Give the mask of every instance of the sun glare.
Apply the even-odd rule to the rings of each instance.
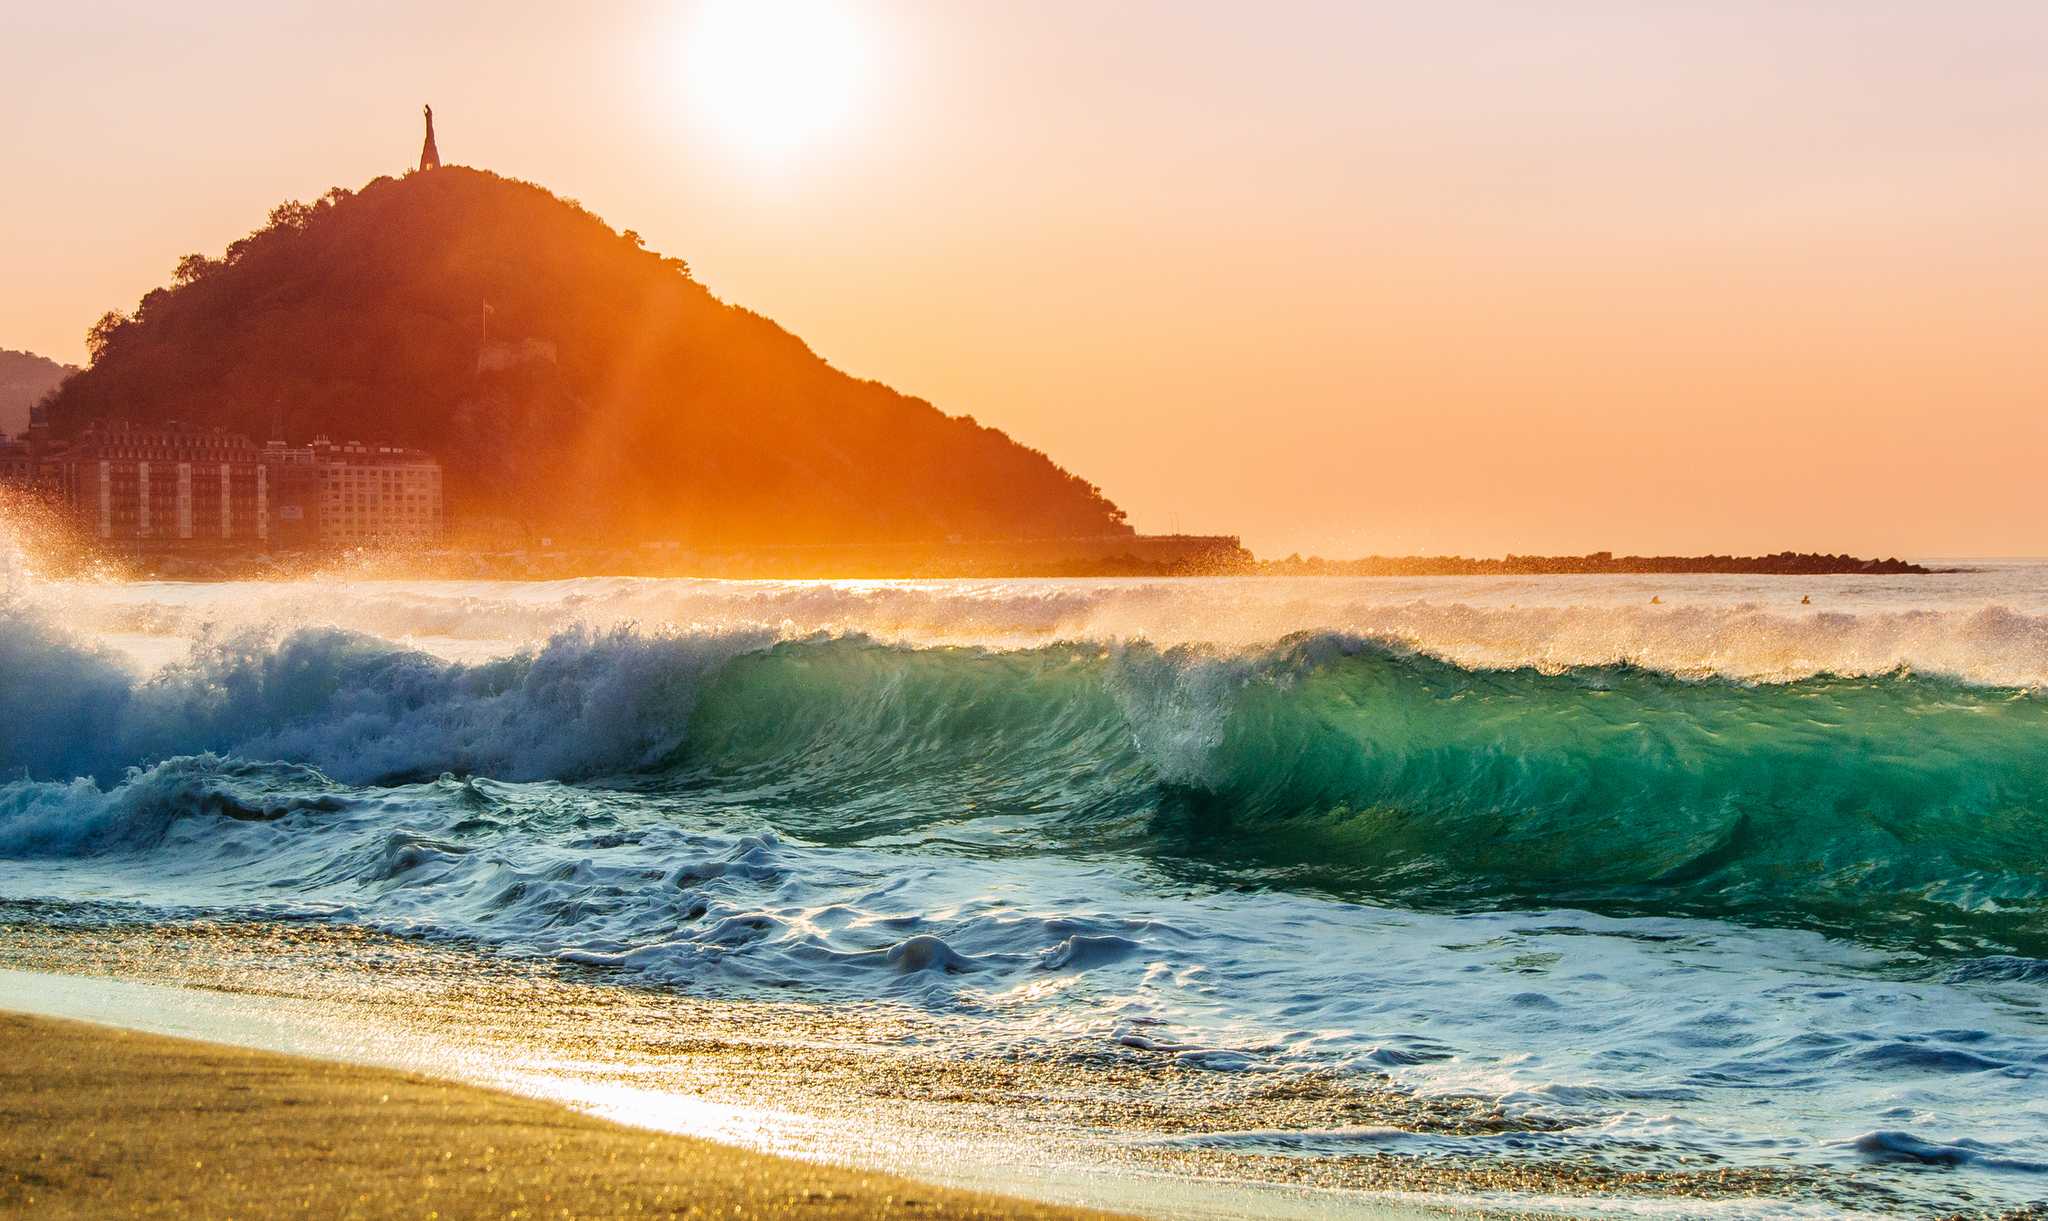
[[[778,161],[811,151],[845,123],[866,86],[869,54],[865,30],[849,5],[835,0],[705,0],[684,32],[684,84],[695,108],[708,123],[751,155]]]

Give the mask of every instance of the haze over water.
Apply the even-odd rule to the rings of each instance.
[[[2016,1204],[2048,1193],[2048,869],[2042,736],[2048,732],[2048,571],[2010,562],[1922,578],[1621,578],[813,583],[666,581],[91,584],[13,578],[0,626],[8,784],[0,788],[0,892],[36,920],[175,924],[199,917],[364,927],[499,956],[597,967],[602,987],[650,985],[708,999],[778,999],[912,1019],[923,1053],[947,1060],[1111,1057],[1189,1069],[1222,1093],[1248,1080],[1384,1082],[1418,1101],[1383,1121],[1112,1134],[1149,1157],[1176,1150],[1309,1162],[1565,1166],[1653,1176],[1732,1168],[1767,1178],[1702,1207],[1727,1216],[1951,1211]],[[1648,1182],[1593,1190],[1559,1178],[1548,1196],[1482,1191],[1492,1203],[1622,1213],[1672,1210]]]

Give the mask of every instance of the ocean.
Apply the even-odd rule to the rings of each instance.
[[[0,606],[0,965],[122,974],[100,949],[138,939],[179,946],[126,975],[174,980],[200,932],[328,938],[328,957],[395,953],[459,981],[527,971],[578,999],[552,1019],[602,1030],[607,1006],[691,1005],[811,1048],[852,1043],[929,1070],[901,1108],[1029,1127],[1028,1135],[1197,1192],[1206,1179],[1274,1183],[1299,1210],[1336,1214],[1384,1202],[1587,1215],[1995,1215],[2048,1197],[2048,563],[1961,560],[1936,576],[745,582],[702,581],[147,583],[44,581],[13,565]],[[1209,1211],[1278,1211],[1278,1196],[1209,1201]],[[1048,1076],[982,1089],[990,1064]]]

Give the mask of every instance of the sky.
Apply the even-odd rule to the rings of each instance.
[[[90,322],[166,281],[181,254],[220,251],[281,202],[403,171],[418,154],[420,104],[434,104],[442,159],[539,182],[689,263],[712,292],[776,319],[837,366],[997,426],[1103,487],[1143,530],[1238,533],[1259,554],[1843,551],[1921,557],[2048,553],[2048,88],[2048,3],[1793,0],[1315,3],[704,0],[700,3],[189,3],[17,0],[0,12],[0,344],[79,362]]]

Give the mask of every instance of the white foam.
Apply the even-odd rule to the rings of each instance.
[[[857,633],[893,643],[1027,647],[1062,640],[1211,646],[1225,651],[1265,645],[1296,632],[1336,632],[1397,642],[1467,666],[1543,668],[1629,663],[1674,673],[1778,682],[1824,672],[1853,675],[1908,669],[1995,686],[2048,686],[2048,566],[2016,564],[1928,576],[1891,578],[1566,577],[1414,580],[1317,578],[1159,581],[757,582],[599,578],[554,582],[258,582],[211,585],[39,581],[19,595],[82,634],[118,650],[139,668],[157,667],[195,640],[314,624],[367,633],[454,660],[476,661],[539,645],[570,627],[602,632],[624,625],[676,635],[764,632],[782,637]]]

